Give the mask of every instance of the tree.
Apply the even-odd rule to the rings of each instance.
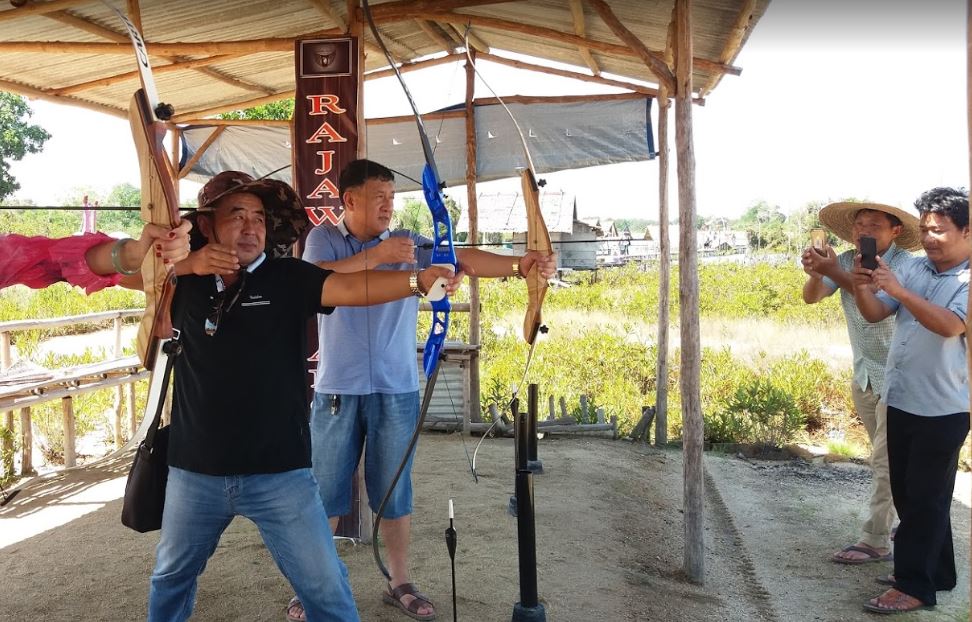
[[[20,189],[20,185],[9,172],[9,162],[21,160],[26,154],[40,152],[45,142],[50,138],[50,134],[41,127],[28,122],[32,112],[24,98],[7,92],[0,92],[0,200]]]
[[[217,118],[231,120],[256,119],[265,120],[291,120],[294,110],[294,98],[280,100],[251,108],[218,114]]]

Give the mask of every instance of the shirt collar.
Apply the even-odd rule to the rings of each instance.
[[[967,259],[946,271],[944,272],[938,272],[935,266],[926,255],[923,259],[923,263],[928,270],[933,274],[938,276],[957,275],[964,271],[968,271],[970,267],[970,261]]]
[[[339,231],[343,237],[347,238],[351,238],[363,244],[364,242],[359,241],[347,228],[343,218],[336,226]],[[386,240],[390,236],[390,232],[386,229],[376,238],[378,241],[382,241]]]

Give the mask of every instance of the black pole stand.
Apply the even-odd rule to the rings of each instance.
[[[517,421],[516,480],[518,553],[519,558],[520,601],[514,605],[512,622],[545,622],[545,608],[539,601],[537,583],[535,516],[532,478],[533,474],[527,467],[529,451],[528,416],[536,417],[537,385],[531,384],[529,388],[529,402],[532,413],[519,416]]]
[[[538,389],[536,384],[531,384],[528,388],[527,446],[528,451],[526,467],[532,474],[543,474],[544,471],[542,461],[538,459]]]
[[[445,538],[451,562],[452,588],[453,621],[457,622],[457,600],[456,583],[455,560],[455,555],[457,544],[457,534],[454,525],[454,515],[453,500],[449,498],[449,526],[445,532]]]
[[[514,463],[516,469],[520,463],[520,442],[521,437],[526,435],[520,430],[521,417],[518,409],[519,401],[517,397],[511,401],[510,406],[514,429]],[[508,505],[508,514],[513,517],[517,517],[517,511],[518,507],[516,494],[514,491],[514,495],[510,497]]]

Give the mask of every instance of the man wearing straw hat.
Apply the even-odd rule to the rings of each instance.
[[[856,246],[838,255],[828,244],[822,249],[809,248],[803,253],[802,264],[809,277],[803,288],[804,302],[813,304],[829,296],[839,289],[853,355],[853,376],[851,391],[856,410],[864,425],[872,446],[871,462],[873,482],[868,514],[857,542],[835,553],[832,558],[835,563],[854,564],[891,560],[891,527],[895,517],[889,478],[886,426],[886,406],[881,399],[884,394],[884,371],[893,329],[893,317],[873,324],[864,319],[855,304],[852,273],[855,255],[859,252],[861,236],[875,238],[878,254],[889,268],[894,270],[911,257],[908,251],[920,247],[917,218],[901,209],[877,203],[839,202],[825,206],[819,213],[820,222],[840,239]]]
[[[175,267],[180,279],[173,301],[173,327],[178,329],[182,352],[175,360],[172,419],[168,451],[169,470],[161,532],[149,591],[148,622],[187,620],[193,611],[197,579],[234,516],[244,516],[255,522],[272,557],[307,607],[309,621],[353,622],[359,619],[344,566],[337,555],[311,466],[310,432],[304,375],[307,318],[332,312],[335,306],[378,304],[414,296],[415,288],[426,293],[438,277],[448,278],[447,293],[459,285],[448,270],[433,267],[424,270],[334,273],[289,256],[291,246],[310,223],[294,190],[282,181],[253,178],[243,172],[225,171],[212,178],[199,192],[199,210],[189,216],[195,226],[194,253]]]

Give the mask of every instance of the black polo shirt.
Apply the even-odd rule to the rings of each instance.
[[[212,312],[217,291],[214,275],[179,277],[173,308],[173,324],[180,329],[183,350],[174,363],[174,395],[168,460],[171,466],[195,472],[214,475],[273,473],[311,466],[307,392],[306,320],[318,312],[330,313],[334,307],[320,307],[322,287],[330,272],[294,258],[266,260],[247,276],[239,298],[231,310],[222,314],[215,335],[206,335],[205,322]]]

